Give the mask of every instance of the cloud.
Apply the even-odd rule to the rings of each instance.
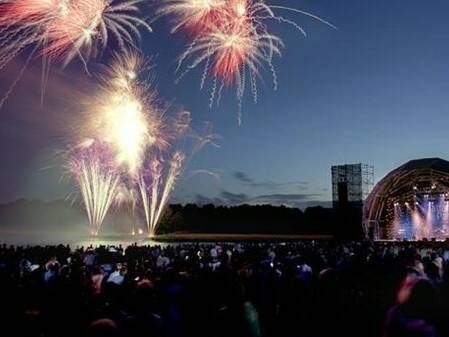
[[[250,199],[248,195],[243,193],[232,193],[227,191],[223,191],[220,195],[222,199],[224,199],[227,204],[233,205],[247,203]]]
[[[281,187],[294,187],[298,189],[305,190],[309,189],[308,188],[308,182],[300,181],[295,181],[278,183],[270,181],[264,181],[266,182],[253,183],[249,185],[250,187],[257,188],[270,189],[274,190]]]
[[[252,196],[242,193],[234,193],[227,191],[223,191],[218,199],[216,197],[212,203],[217,204],[217,201],[222,201],[226,205],[234,205],[249,204],[253,205],[262,204],[267,204],[277,206],[285,205],[283,206],[302,208],[304,204],[311,204],[315,203],[319,204],[321,202],[313,200],[318,200],[321,194],[277,194],[279,193],[271,194],[267,194]]]
[[[276,206],[285,205],[283,206],[302,208],[301,205],[305,203],[305,202],[309,202],[321,196],[318,194],[268,194],[266,195],[262,195],[256,196],[251,200],[251,204],[268,204]]]
[[[217,181],[217,182],[221,183],[221,173],[217,170],[198,169],[198,170],[191,171],[188,177],[189,178],[199,175],[207,176],[211,177]]]
[[[200,194],[196,194],[195,197],[195,202],[196,204],[201,206],[210,204],[219,205],[225,205],[226,203],[224,200],[218,197],[208,197],[204,195]]]
[[[279,206],[283,205],[289,207],[304,209],[311,207],[321,206],[322,207],[332,207],[332,202],[318,200],[320,196],[319,194],[271,194],[252,196],[242,193],[234,193],[227,191],[223,191],[218,197],[209,197],[204,195],[198,194],[195,195],[195,203],[201,206],[209,204],[229,206],[237,206],[242,204],[259,205],[268,205]]]
[[[246,184],[253,184],[254,182],[246,173],[239,171],[235,171],[233,174],[234,178],[237,180]]]
[[[320,195],[318,194],[270,194],[268,195],[261,195],[254,198],[253,200],[270,201],[281,202],[302,201],[306,200],[310,200],[310,198],[317,197]]]
[[[275,190],[282,187],[294,187],[300,190],[307,190],[309,183],[304,181],[277,182],[269,181],[263,181],[259,182],[254,180],[245,173],[241,171],[233,171],[233,177],[240,182],[245,186],[253,188],[265,189],[270,190]]]

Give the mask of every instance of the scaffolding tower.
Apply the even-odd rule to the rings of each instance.
[[[332,188],[333,206],[334,208],[347,207],[363,207],[363,203],[366,199],[374,186],[374,167],[370,165],[360,163],[358,164],[349,164],[332,166],[331,170],[332,172]]]

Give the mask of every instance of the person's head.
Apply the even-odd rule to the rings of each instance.
[[[429,317],[435,306],[436,294],[436,290],[432,283],[426,278],[412,276],[408,276],[404,281],[398,293],[398,302],[402,307],[404,312],[408,315],[415,318],[424,318]]]
[[[118,329],[116,324],[112,320],[108,319],[98,319],[90,324],[87,330],[87,332],[86,336],[89,337],[114,337],[118,336]]]
[[[134,295],[134,302],[137,310],[142,312],[143,311],[149,311],[153,305],[154,299],[154,286],[152,282],[146,279],[141,281],[137,284],[136,289]]]
[[[429,278],[434,281],[439,281],[442,275],[442,273],[437,263],[431,262],[426,267],[426,273]]]

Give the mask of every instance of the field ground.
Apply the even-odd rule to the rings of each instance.
[[[334,238],[332,235],[296,235],[262,234],[234,234],[212,233],[174,233],[172,234],[168,234],[160,235],[154,238],[153,241],[167,242],[190,241],[205,241],[203,242],[212,241],[288,241],[311,240],[330,240]]]

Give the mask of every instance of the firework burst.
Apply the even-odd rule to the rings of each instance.
[[[112,35],[122,52],[127,46],[135,47],[135,41],[141,39],[140,30],[141,26],[151,32],[151,28],[145,20],[140,17],[140,10],[143,0],[37,0],[0,0],[0,71],[4,68],[8,63],[29,47],[33,48],[26,62],[24,68],[39,49],[43,59],[43,77],[47,74],[50,61],[61,61],[64,67],[75,58],[79,58],[87,68],[87,61],[107,47]],[[17,84],[16,80],[11,87]]]
[[[116,56],[111,66],[107,68],[105,74],[101,79],[102,84],[99,91],[87,104],[87,115],[89,119],[87,132],[94,134],[104,142],[110,144],[115,150],[117,164],[125,169],[130,176],[136,176],[139,172],[148,148],[163,150],[168,144],[164,123],[163,112],[158,106],[156,93],[148,83],[139,80],[139,76],[147,67],[141,57],[134,53],[128,53],[120,56]]]
[[[183,68],[179,79],[202,64],[203,70],[200,84],[201,90],[209,78],[212,82],[210,101],[211,108],[214,103],[219,104],[223,87],[235,86],[238,103],[239,124],[241,115],[242,102],[247,86],[251,91],[255,103],[258,99],[257,78],[261,76],[261,69],[268,69],[273,78],[273,88],[277,89],[278,83],[273,58],[281,55],[281,50],[284,45],[280,38],[270,33],[268,24],[269,20],[291,25],[302,34],[306,35],[305,30],[297,22],[276,13],[282,11],[304,15],[312,18],[331,27],[337,28],[328,22],[310,13],[296,9],[282,6],[269,5],[263,0],[224,0],[220,1],[206,0],[164,0],[159,11],[160,15],[171,16],[174,24],[172,31],[176,31],[183,27],[194,32],[192,41],[179,58],[177,71]]]
[[[172,118],[165,117],[166,113],[159,102],[158,95],[150,83],[141,79],[151,67],[133,52],[115,56],[111,66],[107,67],[100,78],[97,92],[87,99],[84,105],[84,112],[81,124],[75,129],[77,144],[83,144],[69,150],[69,171],[75,179],[82,198],[93,233],[97,234],[110,207],[129,206],[133,214],[138,205],[142,207],[149,235],[154,236],[169,199],[183,168],[188,161],[186,139],[192,140],[192,155],[207,143],[213,142],[214,137],[209,134],[202,136],[194,133],[190,127],[191,120],[190,113],[182,110]]]
[[[171,32],[173,33],[182,29],[189,33],[194,34],[203,32],[206,27],[213,26],[218,22],[222,20],[222,16],[226,5],[226,0],[164,0],[156,12],[156,18],[163,16],[170,16],[172,24]]]
[[[156,153],[164,148],[166,143],[164,132],[162,113],[157,107],[155,90],[151,90],[151,85],[139,80],[139,75],[146,69],[145,62],[137,55],[133,53],[127,53],[115,57],[111,66],[106,67],[103,75],[99,77],[98,89],[95,94],[86,99],[80,125],[75,129],[78,146],[69,150],[69,171],[76,181],[94,235],[98,233],[105,216],[112,205],[118,206],[129,203],[135,208],[137,201],[137,197],[133,188],[134,182],[138,181],[146,153],[150,147]]]

